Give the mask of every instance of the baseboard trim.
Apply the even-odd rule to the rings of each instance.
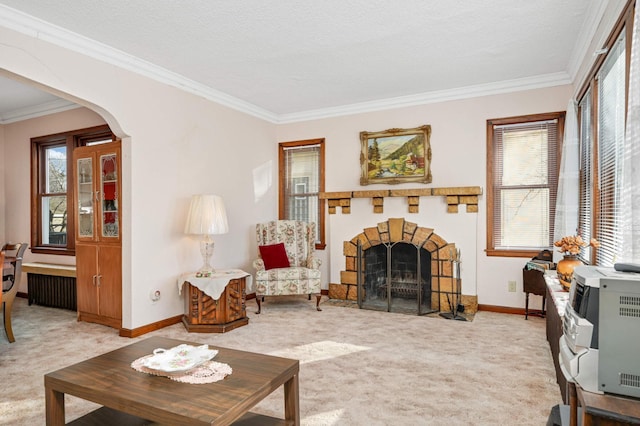
[[[256,299],[256,293],[246,294],[246,300]],[[321,289],[321,295],[326,296],[330,295],[329,294],[329,290],[327,289]]]
[[[478,311],[485,311],[501,313],[521,315],[525,316],[525,309],[523,308],[508,307],[502,306],[492,305],[478,304]]]
[[[134,329],[130,329],[120,328],[119,332],[119,336],[124,337],[132,338],[140,336],[144,334],[164,328],[181,322],[183,315],[179,315],[174,317],[169,318],[159,321],[140,327]]]

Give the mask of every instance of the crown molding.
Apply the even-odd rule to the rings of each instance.
[[[277,122],[277,115],[271,112],[222,92],[188,79],[178,74],[96,41],[16,10],[0,4],[0,25],[26,35],[73,51],[133,72],[157,81],[202,97],[230,108],[270,122]]]
[[[570,77],[572,81],[576,82],[576,78],[581,68],[583,62],[588,56],[588,50],[597,32],[598,27],[601,23],[607,7],[607,2],[592,2],[593,6],[588,9],[587,15],[579,33],[571,55],[567,69]],[[596,59],[593,55],[589,60],[589,68]]]
[[[500,94],[550,87],[571,84],[571,80],[566,72],[548,74],[532,77],[497,82],[418,94],[366,102],[330,108],[312,110],[280,115],[277,124],[283,124],[363,113],[422,105],[457,100]]]
[[[0,4],[0,25],[10,29],[113,65],[196,95],[233,109],[275,124],[282,124],[392,109],[505,93],[570,84],[572,80],[569,74],[565,72],[437,91],[327,108],[291,113],[277,114],[186,78],[180,75],[131,55],[47,22]]]
[[[21,108],[0,114],[0,124],[2,125],[39,117],[74,109],[81,106],[77,104],[63,99],[57,99],[52,101],[46,102],[38,105]]]

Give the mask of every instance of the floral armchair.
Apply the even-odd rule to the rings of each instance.
[[[256,237],[261,257],[252,262],[255,269],[256,298],[258,305],[258,313],[261,313],[261,303],[265,296],[307,294],[311,300],[311,294],[315,294],[317,299],[316,310],[321,311],[319,307],[321,295],[321,276],[319,268],[321,264],[320,260],[314,257],[315,245],[315,224],[292,220],[279,220],[256,224]]]

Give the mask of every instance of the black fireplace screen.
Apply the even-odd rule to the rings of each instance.
[[[358,304],[360,308],[402,313],[409,313],[421,315],[437,311],[432,309],[431,266],[431,253],[423,248],[404,242],[384,243],[372,246],[365,250],[358,246]]]

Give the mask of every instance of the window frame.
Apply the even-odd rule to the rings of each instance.
[[[600,134],[599,127],[600,113],[599,109],[600,99],[599,77],[609,55],[622,33],[625,32],[625,42],[624,53],[625,63],[624,114],[625,120],[624,131],[626,131],[626,120],[628,109],[630,67],[631,61],[631,47],[633,36],[633,26],[635,6],[635,0],[628,0],[619,18],[608,37],[604,45],[603,53],[598,56],[591,69],[584,80],[576,98],[579,106],[578,111],[578,118],[580,153],[588,148],[590,156],[590,166],[588,171],[581,169],[580,174],[581,185],[586,185],[580,187],[580,201],[589,191],[591,208],[587,211],[585,205],[580,204],[578,215],[582,225],[588,219],[589,228],[587,232],[579,228],[579,232],[585,240],[598,237],[602,231],[601,212],[601,188],[599,164],[600,160]],[[582,260],[589,264],[599,265],[598,249],[586,247],[579,255]],[[587,100],[589,104],[589,118],[588,129],[584,129],[589,131],[589,147],[585,148],[583,144],[583,104]],[[583,183],[588,179],[588,186]]]
[[[494,138],[494,127],[497,126],[532,123],[542,121],[557,120],[556,165],[555,176],[558,176],[561,157],[561,152],[564,134],[565,112],[562,111],[534,114],[494,119],[487,120],[487,184],[486,182],[487,192],[486,245],[485,252],[487,256],[514,257],[532,257],[538,254],[540,250],[532,249],[496,249],[494,238],[494,223],[496,204],[496,195],[493,188],[495,159],[494,156],[496,148]],[[553,220],[555,209],[555,203],[549,206],[552,212],[550,220]],[[553,230],[553,223],[551,223],[550,232]],[[550,239],[554,238],[551,234]]]
[[[297,141],[281,142],[278,144],[279,176],[279,211],[278,216],[280,220],[285,220],[286,205],[287,199],[285,196],[286,173],[285,162],[286,154],[285,156],[286,149],[315,145],[319,145],[319,164],[318,177],[319,181],[318,190],[318,233],[317,237],[318,241],[315,246],[316,250],[323,250],[326,248],[325,225],[325,200],[320,198],[319,194],[325,191],[325,138],[317,138]]]
[[[73,180],[73,150],[77,147],[89,145],[93,142],[109,139],[115,142],[116,138],[107,124],[92,127],[31,138],[31,206],[30,210],[31,218],[31,244],[30,249],[32,253],[62,255],[71,256],[75,255],[75,219],[73,215],[75,199],[75,186]],[[51,195],[45,192],[46,184],[46,163],[44,159],[46,149],[56,146],[66,146],[66,168],[67,172],[66,181],[67,215],[66,233],[67,237],[66,245],[43,244],[42,219],[42,198]]]

